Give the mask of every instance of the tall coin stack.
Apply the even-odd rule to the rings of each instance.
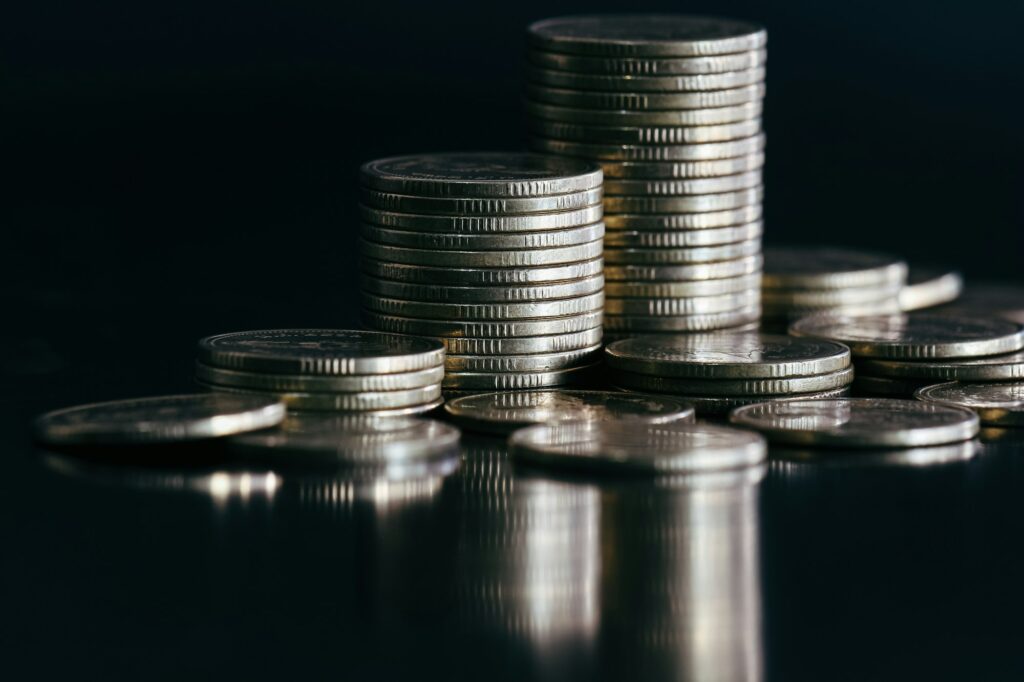
[[[602,172],[598,166],[582,161],[519,153],[450,153],[391,158],[370,162],[361,167],[362,302],[365,325],[376,330],[439,338],[447,348],[444,388],[449,393],[561,386],[579,381],[600,358],[604,279],[602,272]]]
[[[765,87],[766,33],[762,27],[745,22],[676,15],[613,15],[568,17],[541,21],[529,26],[528,108],[533,147],[541,152],[598,161],[605,172],[606,337],[619,337],[652,332],[683,332],[756,326],[760,313],[760,289],[764,144],[760,118]]]

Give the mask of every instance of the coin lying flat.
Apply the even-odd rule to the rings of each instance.
[[[425,154],[379,159],[364,164],[360,170],[360,183],[379,191],[409,195],[447,197],[475,197],[522,198],[574,193],[600,187],[602,178],[600,170],[596,166],[585,162],[512,152],[459,152],[455,153]]]
[[[581,209],[600,203],[602,196],[601,188],[592,189],[579,192],[539,197],[515,198],[435,197],[424,197],[390,193],[361,188],[359,192],[360,201],[366,205],[389,211],[449,215],[500,215],[508,213],[543,213]]]
[[[606,363],[613,368],[634,373],[665,377],[716,379],[733,378],[777,378],[827,374],[848,368],[851,362],[849,349],[838,343],[748,332],[683,335],[645,336],[615,342],[606,348]]]
[[[974,411],[984,423],[1002,426],[1024,426],[1024,381],[1013,382],[981,383],[969,383],[949,382],[921,388],[915,395],[920,400],[932,405],[956,406]]]
[[[40,416],[34,423],[34,434],[38,440],[52,445],[157,444],[182,442],[230,435],[247,431],[268,428],[281,422],[285,416],[285,405],[273,396],[237,396],[202,394],[186,394],[124,400],[91,404],[58,410]]]
[[[644,196],[679,196],[708,194],[735,191],[760,186],[762,181],[763,172],[759,169],[735,175],[706,178],[667,180],[650,179],[646,180],[608,180],[605,184],[606,197],[639,195]]]
[[[557,230],[593,224],[602,220],[603,208],[600,204],[576,210],[522,215],[478,216],[449,216],[401,213],[377,209],[360,204],[359,209],[361,222],[399,230],[461,234],[485,234]]]
[[[710,56],[659,59],[624,57],[591,57],[530,49],[528,57],[532,63],[542,68],[573,72],[624,76],[689,75],[719,73],[749,69],[766,64],[767,50],[759,49],[739,53]]]
[[[979,419],[969,410],[917,401],[877,398],[847,398],[831,400],[806,400],[757,404],[738,408],[729,415],[732,423],[761,431],[772,442],[831,447],[869,448],[874,447],[920,447],[969,440],[979,432]]]
[[[760,296],[756,290],[746,292],[709,296],[678,298],[608,298],[605,302],[604,311],[609,315],[664,317],[727,312],[750,307],[757,304]]]
[[[570,107],[587,107],[610,110],[645,111],[675,109],[699,109],[725,107],[753,102],[762,99],[765,93],[763,84],[750,85],[726,90],[676,93],[610,92],[552,87],[528,83],[526,89],[528,96],[532,99],[551,104]]]
[[[453,337],[457,340],[466,337],[498,338],[515,337],[532,337],[580,332],[601,326],[602,314],[601,310],[576,315],[553,318],[499,321],[454,321],[413,318],[383,314],[368,310],[364,310],[362,315],[368,326],[380,329],[385,329],[394,333],[440,337]]]
[[[591,347],[601,342],[603,331],[599,325],[582,331],[529,337],[511,338],[480,338],[454,337],[440,339],[451,355],[517,355],[563,353]]]
[[[934,446],[908,448],[882,449],[859,448],[855,449],[771,447],[770,453],[772,460],[780,463],[795,464],[813,464],[817,466],[843,467],[860,466],[891,466],[904,467],[927,466],[970,460],[982,450],[981,443],[976,439],[954,443]]]
[[[523,232],[519,233],[470,235],[394,230],[366,224],[361,225],[361,235],[368,241],[385,245],[419,249],[432,249],[458,251],[463,250],[543,249],[580,245],[601,239],[606,231],[602,222],[589,225],[552,231]]]
[[[604,261],[611,265],[638,265],[642,266],[675,265],[722,262],[760,255],[761,245],[760,237],[740,242],[704,247],[639,249],[610,247],[604,250]]]
[[[764,288],[823,289],[841,289],[849,287],[869,287],[904,283],[907,273],[907,264],[894,256],[845,249],[788,247],[790,248],[765,248]]]
[[[377,278],[425,284],[477,286],[498,285],[524,285],[574,280],[602,274],[603,262],[602,258],[594,258],[586,261],[535,267],[509,268],[431,267],[389,262],[364,257],[361,262],[363,272]]]
[[[607,178],[647,180],[694,179],[728,176],[761,169],[765,163],[765,155],[763,151],[760,151],[738,157],[696,161],[626,161],[602,160],[600,164]]]
[[[484,372],[463,372],[447,371],[443,384],[443,389],[466,390],[513,390],[536,389],[574,384],[578,384],[593,375],[595,364],[548,371]]]
[[[839,289],[780,289],[766,288],[763,293],[763,299],[766,303],[789,309],[809,309],[826,308],[861,305],[897,299],[903,288],[897,284],[888,284],[882,286],[860,287],[850,287]]]
[[[756,306],[726,312],[664,317],[630,316],[609,315],[604,321],[604,329],[610,332],[694,332],[728,328],[756,321],[760,316],[760,308]]]
[[[463,397],[448,402],[445,406],[446,412],[459,423],[472,430],[506,434],[530,424],[581,420],[640,419],[654,423],[680,421],[693,422],[693,407],[670,397],[602,391],[544,390],[489,393]]]
[[[751,137],[721,142],[711,142],[699,144],[669,145],[647,145],[601,144],[574,142],[544,138],[534,138],[532,144],[538,149],[551,154],[559,154],[583,158],[617,161],[652,162],[700,161],[735,158],[759,152],[765,148],[765,134],[759,134]]]
[[[830,339],[843,343],[850,347],[854,355],[896,359],[917,359],[971,357],[1013,352],[1024,348],[1024,325],[991,318],[928,314],[921,313],[912,315],[871,316],[852,318],[809,317],[798,321],[789,328],[792,335]]]
[[[662,231],[713,229],[751,223],[761,219],[763,210],[760,204],[754,204],[734,209],[702,213],[688,213],[659,215],[649,214],[613,214],[605,216],[606,231],[617,230]]]
[[[527,250],[457,251],[452,250],[442,251],[388,246],[361,240],[361,251],[366,258],[385,261],[390,263],[444,268],[446,266],[472,268],[525,268],[576,263],[600,257],[602,253],[602,243],[600,239],[587,243],[568,247]]]
[[[858,374],[852,385],[856,395],[863,396],[872,396],[902,398],[912,398],[916,390],[931,383],[927,380],[900,379],[894,378],[878,377],[862,374],[858,364]]]
[[[537,465],[564,468],[646,473],[679,473],[733,469],[755,465],[765,460],[767,453],[766,441],[758,434],[722,426],[678,421],[660,424],[631,420],[598,419],[533,425],[517,431],[508,440],[514,458]]]
[[[529,100],[526,102],[529,115],[540,119],[565,122],[580,125],[618,127],[657,126],[673,126],[690,127],[719,125],[743,121],[760,117],[763,112],[763,104],[758,101],[723,107],[700,109],[659,110],[649,111],[607,110],[561,106]]]
[[[1019,351],[1014,353],[986,356],[974,358],[926,361],[904,360],[860,359],[857,364],[858,368],[871,375],[888,377],[926,380],[988,381],[1004,381],[1024,379],[1024,352]]]
[[[660,393],[714,396],[779,395],[825,391],[845,387],[853,381],[853,367],[848,367],[830,373],[804,376],[772,378],[715,378],[709,379],[654,376],[623,371],[615,371],[612,376],[613,383],[623,387]]]
[[[521,320],[575,315],[600,310],[604,302],[604,293],[600,291],[589,295],[547,301],[504,303],[445,303],[423,302],[387,298],[365,293],[361,298],[363,306],[369,310],[410,317],[449,320]]]
[[[715,125],[695,126],[590,126],[573,123],[540,119],[529,121],[529,128],[531,133],[541,137],[560,140],[604,144],[668,144],[673,145],[721,142],[751,137],[761,132],[761,118]],[[612,192],[606,184],[605,193]]]
[[[533,302],[582,296],[600,292],[604,285],[604,276],[599,275],[580,279],[532,286],[484,286],[476,287],[429,285],[386,280],[365,276],[361,279],[361,290],[381,296],[400,299],[437,302],[493,303]]]
[[[618,75],[588,74],[546,69],[535,66],[527,69],[527,78],[531,81],[545,86],[585,90],[637,92],[690,92],[723,90],[761,83],[765,77],[765,68],[760,66],[738,71],[708,74],[672,75],[642,75],[623,77]]]
[[[958,272],[915,268],[910,268],[906,284],[899,293],[899,300],[902,310],[907,311],[918,310],[932,307],[953,301],[959,296],[963,289],[963,278]]]
[[[412,389],[371,392],[337,393],[289,391],[278,391],[270,393],[253,389],[218,385],[197,381],[200,385],[214,392],[244,395],[274,395],[290,409],[295,410],[355,412],[416,408],[432,403],[442,396],[440,383]]]
[[[438,384],[444,376],[444,365],[439,365],[418,371],[383,374],[346,375],[341,376],[327,375],[295,375],[249,372],[211,367],[197,362],[196,377],[199,381],[209,384],[275,392],[346,392],[407,390]]]
[[[444,363],[447,370],[454,372],[546,372],[593,364],[600,360],[602,345],[596,344],[582,349],[553,353],[540,353],[528,355],[448,355]]]
[[[715,417],[721,417],[730,413],[733,409],[742,406],[767,402],[779,402],[801,400],[816,400],[840,398],[847,396],[850,392],[849,386],[837,389],[813,393],[796,394],[775,396],[714,396],[680,395],[673,394],[673,397],[693,405],[698,416]]]
[[[748,189],[722,193],[685,196],[608,196],[605,200],[606,211],[636,214],[653,213],[683,213],[730,210],[760,202],[763,198],[763,187],[753,187]]]
[[[1024,288],[1012,285],[994,284],[969,285],[956,301],[939,309],[944,312],[993,315],[1005,319],[1024,324]]]
[[[758,288],[760,283],[760,272],[749,275],[720,279],[673,282],[608,282],[605,287],[606,297],[645,297],[662,298],[669,297],[714,296],[745,291]]]

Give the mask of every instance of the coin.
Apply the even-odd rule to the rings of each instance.
[[[765,271],[763,283],[766,288],[840,289],[850,287],[884,286],[888,284],[902,284],[906,279],[907,267],[905,262],[893,256],[845,249],[823,248],[790,248],[765,248]]]
[[[757,203],[763,199],[763,187],[756,187],[731,192],[686,196],[621,196],[608,196],[605,200],[605,207],[609,212],[638,214],[649,213],[684,213],[729,210]]]
[[[582,15],[547,19],[533,23],[526,30],[532,48],[561,53],[617,57],[686,57],[738,53],[762,48],[767,40],[767,32],[761,27],[752,23],[702,16],[644,14],[617,14],[613,15]]]
[[[604,283],[604,276],[598,275],[580,279],[543,285],[511,287],[507,286],[491,286],[471,287],[418,284],[386,280],[365,276],[361,280],[361,290],[386,297],[412,300],[446,302],[529,302],[567,298],[592,294],[602,290]]]
[[[385,210],[401,212],[452,215],[500,215],[510,213],[544,213],[580,209],[600,203],[603,192],[598,188],[571,193],[538,197],[514,198],[442,197],[426,197],[398,194],[360,188],[359,194],[360,200],[367,205]]]
[[[764,166],[765,156],[763,150],[738,157],[696,161],[621,161],[605,160],[599,162],[607,178],[638,179],[693,179],[735,175],[759,169]]]
[[[765,80],[765,67],[759,66],[739,71],[708,74],[665,75],[650,76],[646,75],[629,76],[580,73],[546,69],[535,66],[527,69],[527,80],[549,87],[612,92],[670,92],[674,93],[724,90],[752,85],[760,83]]]
[[[645,297],[662,298],[718,295],[742,292],[759,288],[760,272],[749,275],[713,280],[701,280],[689,282],[609,282],[605,288],[606,297]]]
[[[602,325],[602,312],[598,311],[563,317],[488,322],[484,321],[451,321],[413,318],[389,315],[363,310],[363,320],[372,328],[383,329],[393,333],[440,337],[481,337],[485,338],[528,337],[563,334],[588,330]]]
[[[239,371],[212,367],[197,362],[196,376],[202,383],[275,392],[335,392],[388,391],[418,388],[440,383],[444,375],[444,365],[410,372],[338,376],[294,375]]]
[[[653,423],[664,423],[678,421],[693,422],[694,408],[670,397],[603,391],[559,390],[542,390],[488,393],[458,398],[446,403],[444,410],[464,428],[492,433],[506,434],[531,424],[583,420],[639,419]]]
[[[530,115],[542,119],[585,125],[620,127],[655,126],[683,126],[688,127],[718,125],[759,118],[763,112],[763,104],[759,101],[717,108],[649,111],[601,110],[560,106],[528,100],[526,104]]]
[[[654,376],[616,370],[612,378],[615,384],[623,387],[660,393],[695,395],[743,396],[748,395],[773,395],[818,392],[845,387],[853,381],[853,367],[849,367],[825,374],[774,378],[715,378],[709,379]]]
[[[584,348],[556,353],[543,353],[527,355],[447,355],[445,363],[446,369],[456,372],[541,372],[565,369],[578,366],[594,364],[600,360],[602,345],[597,344]]]
[[[604,321],[604,328],[610,332],[661,332],[704,331],[727,328],[752,322],[760,317],[760,308],[756,306],[727,312],[668,317],[654,317],[609,315]]]
[[[525,250],[493,251],[440,251],[425,249],[415,249],[383,245],[361,240],[361,250],[365,257],[398,264],[432,266],[437,267],[524,268],[575,263],[600,257],[602,253],[602,241],[598,240],[580,245],[556,248]]]
[[[635,265],[610,265],[605,268],[605,281],[656,282],[666,282],[711,280],[748,275],[759,272],[762,264],[762,259],[759,255],[727,261],[700,263],[685,265],[645,266]]]
[[[331,411],[350,411],[357,412],[395,409],[421,406],[435,401],[441,397],[441,386],[437,384],[413,389],[371,392],[341,393],[287,391],[264,392],[253,389],[218,385],[197,381],[199,385],[216,392],[246,395],[270,395],[278,397],[290,410]]]
[[[380,159],[368,162],[359,169],[361,185],[383,192],[430,197],[467,197],[520,198],[567,194],[600,188],[602,178],[600,170],[591,163],[513,152],[458,152],[437,154],[424,154]]]
[[[609,298],[605,301],[604,310],[608,315],[646,316],[661,317],[726,312],[756,305],[759,300],[759,293],[755,290],[745,292],[725,294],[714,296],[671,298]]]
[[[657,231],[712,229],[747,224],[760,220],[763,211],[761,205],[757,203],[736,209],[703,213],[689,213],[658,215],[648,214],[612,214],[605,216],[606,234],[616,230]]]
[[[686,395],[673,395],[677,398],[693,405],[698,416],[718,417],[726,415],[732,410],[740,406],[770,402],[783,402],[801,400],[833,399],[847,396],[850,392],[849,386],[837,389],[813,393],[797,394],[774,396],[708,396]]]
[[[423,232],[427,231],[462,234],[478,234],[524,232],[557,230],[593,224],[602,220],[603,206],[599,204],[580,209],[557,212],[520,215],[480,216],[447,216],[401,213],[386,211],[359,204],[360,219],[364,223],[402,230]]]
[[[608,366],[619,370],[655,376],[706,379],[742,378],[747,379],[796,377],[825,374],[843,370],[851,366],[850,350],[839,343],[756,333],[716,333],[710,334],[643,336],[616,342],[607,346],[605,353]]]
[[[415,371],[444,364],[444,347],[439,341],[377,332],[322,329],[282,329],[249,331],[215,335],[200,340],[198,350],[200,361],[209,366],[252,372],[262,372],[282,374],[325,375],[377,374]]]
[[[924,387],[918,390],[915,395],[917,399],[930,405],[968,408],[977,414],[983,423],[1001,426],[1024,426],[1024,381],[1013,382],[973,383],[950,382]]]
[[[757,119],[716,125],[681,127],[640,127],[636,126],[618,127],[583,126],[579,124],[539,119],[529,121],[530,132],[544,138],[581,142],[612,144],[696,144],[734,140],[753,136],[761,131],[761,120]],[[605,191],[609,191],[606,184]]]
[[[361,225],[361,233],[364,239],[379,244],[420,249],[436,250],[493,250],[544,249],[580,245],[601,239],[605,231],[603,223],[599,223],[554,231],[543,231],[502,234],[469,235],[393,230],[366,224]]]
[[[1012,285],[996,284],[969,285],[954,303],[944,306],[940,310],[944,312],[992,315],[1015,322],[1024,324],[1024,288]]]
[[[850,287],[839,289],[811,289],[807,290],[766,288],[763,292],[763,298],[766,303],[780,308],[797,309],[827,308],[858,305],[896,299],[900,294],[902,287],[896,283],[884,285],[867,287]]]
[[[839,341],[849,346],[855,355],[895,359],[916,359],[971,357],[1013,352],[1024,348],[1024,325],[997,319],[919,313],[910,315],[872,316],[853,318],[808,317],[798,321],[790,327],[790,333],[797,336],[808,336]]]
[[[529,98],[546,103],[570,107],[587,107],[599,109],[641,111],[676,109],[698,109],[724,107],[743,104],[761,99],[765,96],[764,84],[756,84],[724,90],[672,93],[620,92],[606,92],[553,87],[528,83],[526,89]]]
[[[472,303],[468,304],[423,302],[380,297],[372,294],[363,294],[361,300],[364,307],[370,310],[407,317],[448,320],[521,320],[575,315],[601,310],[604,300],[603,291],[592,294],[570,298],[536,302],[494,303]]]
[[[760,134],[750,137],[720,142],[711,142],[698,144],[660,145],[595,144],[534,137],[531,145],[546,153],[564,155],[583,158],[616,161],[668,162],[685,161],[701,161],[736,158],[760,152],[765,147],[765,135]]]
[[[565,353],[591,347],[602,342],[602,327],[595,327],[578,332],[515,338],[439,338],[450,354],[459,355],[490,356]]]
[[[739,71],[765,65],[766,61],[766,50],[761,49],[731,54],[698,57],[655,59],[645,58],[607,57],[591,57],[544,51],[534,49],[529,51],[528,58],[534,64],[543,68],[580,73],[589,73],[628,76],[637,75],[674,75],[722,73],[732,71]]]
[[[785,321],[795,321],[809,316],[842,317],[874,316],[883,315],[897,315],[902,313],[897,297],[893,297],[873,302],[827,307],[803,307],[775,304],[767,299],[762,298],[762,309],[765,317],[779,319]]]
[[[273,396],[235,396],[200,394],[187,394],[133,399],[90,404],[52,411],[37,418],[34,423],[34,434],[37,440],[54,446],[148,444],[165,444],[220,437],[274,426],[285,418],[285,406]]]
[[[755,238],[741,242],[712,246],[669,249],[670,248],[650,249],[626,248],[610,247],[604,251],[605,262],[612,265],[624,265],[655,266],[663,264],[676,265],[730,261],[741,258],[759,256],[761,248],[761,238]]]
[[[872,375],[888,377],[926,380],[988,381],[1005,381],[1019,379],[1024,379],[1024,352],[1020,351],[1014,353],[986,356],[974,358],[927,361],[903,360],[886,360],[867,358],[859,359],[857,365],[859,369]]]
[[[899,293],[899,301],[902,310],[907,311],[917,310],[932,307],[955,300],[960,294],[963,289],[963,278],[958,272],[926,269],[922,269],[914,267],[909,270],[906,284]]]
[[[982,445],[975,439],[956,443],[915,448],[877,449],[795,448],[772,447],[770,451],[772,460],[790,466],[794,464],[813,464],[817,466],[928,466],[969,460],[982,451]]]
[[[891,378],[868,376],[860,373],[860,368],[853,384],[853,389],[857,395],[868,396],[878,396],[908,398],[912,398],[916,390],[929,384],[929,380],[895,379]]]
[[[363,271],[372,276],[385,279],[416,283],[442,285],[496,285],[501,286],[557,282],[601,275],[604,261],[600,258],[579,262],[540,267],[496,269],[492,268],[427,267],[382,261],[365,258],[361,262]]]
[[[969,440],[979,433],[978,417],[966,409],[908,400],[876,398],[847,398],[832,400],[806,400],[757,404],[738,408],[730,414],[730,422],[763,432],[771,442],[830,447],[868,448],[877,447],[919,447]]]
[[[605,196],[632,196],[671,197],[722,193],[752,188],[761,185],[763,172],[759,169],[735,175],[707,178],[670,180],[621,180],[611,179],[605,182]]]
[[[535,389],[578,383],[593,374],[594,366],[590,365],[547,371],[521,372],[447,372],[443,385],[444,389],[469,390],[512,390]]]
[[[606,248],[688,248],[728,244],[747,241],[760,238],[763,232],[763,222],[757,221],[749,224],[702,230],[665,232],[645,231],[613,231],[606,234],[604,241]]]

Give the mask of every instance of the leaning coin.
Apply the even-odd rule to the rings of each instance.
[[[698,416],[715,417],[724,416],[737,407],[768,402],[783,402],[801,400],[815,400],[841,398],[850,394],[849,386],[837,389],[815,393],[797,394],[778,396],[715,396],[675,395],[674,397],[693,405]]]
[[[50,412],[37,418],[34,423],[34,435],[39,441],[58,446],[92,445],[165,444],[219,437],[270,427],[280,423],[285,418],[285,405],[274,396],[236,396],[201,394],[188,394],[144,398],[89,404]]]
[[[631,265],[610,265],[605,268],[605,281],[650,282],[669,282],[719,279],[753,274],[761,270],[762,259],[759,255],[729,261],[697,263],[686,265],[660,265],[653,266]]]
[[[702,296],[713,296],[757,290],[760,285],[760,272],[754,274],[728,278],[685,282],[608,282],[605,287],[606,297],[647,298],[645,297],[660,298]]]
[[[532,372],[447,372],[443,384],[444,390],[521,390],[573,385],[592,377],[596,365],[590,365],[557,370]]]
[[[415,371],[385,374],[334,376],[293,375],[238,371],[213,367],[196,363],[196,378],[202,383],[274,392],[322,392],[350,392],[403,390],[423,387],[440,383],[444,375],[444,365]]]
[[[292,410],[327,411],[362,411],[385,410],[418,406],[435,401],[441,396],[441,386],[437,384],[413,389],[389,391],[344,393],[284,391],[269,392],[210,384],[197,380],[198,384],[212,391],[248,395],[269,395],[276,396]]]
[[[767,51],[763,48],[739,53],[709,56],[674,58],[590,57],[531,49],[528,53],[529,61],[542,68],[573,72],[627,76],[709,74],[743,70],[761,66],[766,63]]]
[[[605,182],[606,199],[611,196],[635,196],[666,197],[712,194],[741,190],[759,186],[762,181],[762,171],[759,169],[735,175],[707,178],[668,180],[623,180],[611,179]]]
[[[384,192],[363,188],[359,190],[360,201],[366,205],[389,211],[449,215],[501,215],[511,213],[523,214],[575,210],[599,204],[603,193],[599,187],[594,189],[571,193],[539,197],[517,198],[432,197],[424,197]]]
[[[602,241],[598,240],[574,246],[544,249],[498,251],[442,251],[388,246],[362,240],[360,249],[366,258],[408,265],[419,265],[437,267],[494,268],[523,268],[574,263],[600,257],[602,253]]]
[[[385,211],[360,204],[359,209],[361,222],[399,230],[463,234],[480,234],[542,231],[557,230],[593,224],[602,220],[603,208],[600,204],[580,209],[567,211],[520,215],[480,216],[453,216],[414,214]]]
[[[833,400],[806,400],[758,404],[738,408],[729,415],[731,423],[761,431],[773,442],[830,447],[917,447],[969,440],[979,432],[979,419],[967,409],[930,404],[918,401],[878,398],[848,398]]]
[[[371,311],[363,310],[363,318],[368,328],[383,329],[393,333],[440,337],[481,337],[485,338],[530,337],[563,334],[588,330],[600,326],[602,321],[602,312],[598,311],[563,317],[487,322],[434,320],[387,315]]]
[[[895,359],[919,359],[971,357],[1013,352],[1024,348],[1024,325],[992,318],[928,314],[921,313],[908,315],[872,316],[847,318],[809,317],[796,322],[789,328],[792,335],[831,339],[846,344],[855,355]]]
[[[694,418],[693,407],[670,397],[603,391],[569,390],[534,390],[488,393],[462,397],[446,403],[445,410],[454,420],[468,429],[492,433],[507,434],[515,430],[532,424],[584,420],[638,419],[654,423],[664,423],[677,421],[692,422]]]
[[[599,169],[588,163],[562,158],[556,158],[516,152],[456,152],[452,153],[424,154],[380,159],[366,163],[360,169],[360,184],[378,191],[425,197],[476,197],[519,198],[566,194],[598,188],[602,179]]]
[[[763,199],[763,187],[755,187],[730,192],[685,196],[606,196],[605,201],[605,209],[612,213],[630,213],[634,214],[653,213],[659,214],[668,213],[688,213],[729,210],[757,203]]]
[[[538,424],[518,430],[508,439],[512,454],[516,459],[537,465],[564,468],[646,473],[678,473],[734,469],[754,465],[766,460],[767,448],[764,438],[753,432],[706,424],[677,421],[661,424],[643,422],[637,420],[593,419],[589,420]]]
[[[967,408],[975,412],[984,423],[1001,426],[1024,426],[1024,381],[1014,382],[980,383],[969,383],[949,382],[920,388],[915,395],[919,400],[934,405],[945,405]]]
[[[891,255],[834,248],[765,248],[765,265],[764,284],[765,288],[826,289],[841,289],[849,287],[865,287],[904,284],[908,268],[904,261]]]
[[[417,318],[467,321],[482,320],[522,320],[576,315],[601,310],[604,302],[603,291],[583,296],[548,301],[503,303],[436,303],[387,298],[365,293],[360,299],[366,309],[388,314]]]
[[[529,83],[526,88],[527,94],[531,99],[562,106],[575,107],[591,107],[596,109],[641,111],[675,109],[700,109],[722,107],[748,103],[762,99],[765,94],[764,84],[756,84],[724,90],[677,93],[611,92],[550,87]]]
[[[554,353],[544,353],[524,355],[446,355],[445,369],[454,372],[480,372],[484,373],[499,372],[546,372],[593,364],[600,360],[602,347],[599,343],[585,348]]]
[[[853,367],[847,368],[825,374],[792,377],[748,379],[738,378],[716,378],[710,379],[665,377],[648,375],[622,371],[615,371],[612,378],[614,384],[628,388],[669,394],[725,396],[766,395],[783,395],[824,391],[841,388],[849,385],[853,379]]]
[[[361,289],[379,296],[410,300],[442,302],[457,302],[474,303],[493,302],[497,303],[532,302],[583,296],[601,291],[605,281],[602,275],[589,277],[544,285],[526,286],[488,286],[472,287],[418,284],[387,280],[365,276],[361,277]]]
[[[604,224],[599,222],[589,225],[552,231],[544,231],[501,234],[470,235],[394,230],[367,224],[361,224],[361,235],[368,241],[380,244],[417,249],[440,250],[496,250],[545,249],[579,245],[602,239],[605,230]]]
[[[718,125],[657,127],[623,126],[587,126],[571,123],[538,119],[533,119],[527,122],[531,133],[544,138],[581,142],[605,144],[694,144],[726,141],[750,137],[761,132],[761,119],[757,118],[750,120]]]
[[[425,267],[363,258],[360,263],[364,272],[375,277],[412,283],[439,285],[459,285],[472,286],[495,285],[501,286],[537,284],[573,280],[600,275],[603,268],[603,260],[599,258],[578,262],[541,267],[499,268]]]
[[[728,261],[760,254],[761,248],[761,238],[754,238],[741,242],[711,246],[669,249],[671,248],[656,248],[646,249],[610,247],[604,250],[604,261],[611,265],[637,265],[642,266],[679,265]]]
[[[755,321],[760,318],[760,309],[757,305],[750,307],[727,312],[668,317],[624,316],[608,315],[604,321],[604,329],[610,332],[676,332],[707,331],[732,327]]]
[[[873,375],[895,378],[904,378],[925,380],[962,381],[1006,381],[1024,379],[1024,350],[1013,353],[961,359],[923,361],[907,360],[888,360],[865,358],[857,360],[858,369]]]
[[[643,336],[616,342],[607,346],[605,353],[607,365],[618,370],[663,377],[718,379],[735,378],[751,379],[796,377],[825,374],[844,370],[850,366],[851,358],[849,348],[834,342],[755,333],[717,333],[712,334]]]
[[[918,310],[932,307],[953,301],[959,296],[963,289],[963,278],[959,273],[952,271],[932,270],[913,267],[909,271],[906,284],[899,293],[899,300],[902,310],[907,311]]]
[[[689,127],[719,125],[759,118],[763,112],[763,103],[759,101],[724,107],[701,109],[689,109],[646,111],[606,110],[559,106],[527,99],[527,110],[530,116],[546,120],[567,122],[571,124],[616,127],[661,126],[680,126]]]
[[[605,216],[606,233],[616,230],[629,230],[663,232],[682,230],[683,231],[720,228],[751,223],[761,219],[763,209],[760,202],[731,210],[702,213],[665,214],[664,215],[644,214],[611,214]]]
[[[565,353],[591,347],[601,342],[603,333],[600,326],[578,332],[515,338],[478,338],[455,337],[439,339],[446,347],[451,354],[461,356],[506,356],[536,354]]]
[[[654,180],[692,179],[728,176],[760,169],[765,165],[765,155],[762,150],[754,153],[731,158],[696,161],[619,161],[607,160],[599,162],[607,178],[622,179]]]
[[[209,366],[246,371],[284,374],[325,375],[378,374],[414,371],[441,365],[444,359],[444,346],[436,340],[365,331],[318,329],[282,329],[249,331],[215,335],[199,340],[199,361]]]
[[[676,93],[724,90],[758,84],[765,80],[766,71],[763,65],[739,71],[725,72],[709,74],[673,75],[640,75],[624,77],[619,75],[589,74],[552,70],[534,66],[527,69],[527,79],[531,82],[550,87],[611,92],[653,92]]]
[[[763,151],[765,144],[765,137],[763,133],[750,137],[722,142],[713,142],[698,144],[670,145],[652,145],[596,144],[573,142],[536,137],[532,139],[532,145],[545,153],[611,161],[657,162],[700,161],[737,158]]]
[[[645,316],[658,317],[727,312],[756,305],[759,300],[759,293],[755,290],[716,296],[675,298],[608,298],[604,303],[604,311],[609,315]]]
[[[655,231],[634,231],[616,230],[605,233],[604,242],[606,248],[687,248],[728,244],[746,241],[762,237],[763,224],[760,220],[749,224],[699,230]]]

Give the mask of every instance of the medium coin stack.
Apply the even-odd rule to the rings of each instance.
[[[764,92],[766,31],[755,24],[714,18],[673,15],[612,15],[567,17],[540,21],[529,26],[528,108],[533,147],[541,152],[597,161],[605,172],[606,337],[656,332],[684,332],[744,327],[759,320],[764,146],[761,117]]]
[[[361,167],[362,301],[366,326],[383,331],[439,338],[448,351],[444,381],[445,392],[473,392],[560,386],[580,381],[599,358],[604,287],[602,268],[602,172],[598,166],[582,161],[519,153],[455,153],[397,157],[370,162]]]
[[[221,392],[276,396],[291,410],[327,411],[391,416],[423,413],[440,406],[445,353],[444,346],[436,340],[376,332],[322,329],[283,329],[239,332],[207,337],[199,341],[196,379],[203,386]]]
[[[838,397],[846,394],[853,379],[850,349],[839,343],[746,332],[720,333],[642,336],[613,342],[605,348],[606,360],[612,372],[612,381],[627,390],[672,394],[694,405],[698,415],[723,415],[736,406],[767,401]]]

